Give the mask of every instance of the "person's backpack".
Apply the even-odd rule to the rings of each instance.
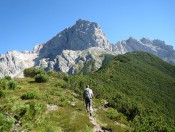
[[[83,93],[83,98],[86,99],[90,99],[90,97],[91,99],[90,94],[88,89],[85,89]]]

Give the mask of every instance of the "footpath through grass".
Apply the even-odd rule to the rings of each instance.
[[[86,112],[84,104],[81,93],[71,90],[70,85],[66,81],[67,74],[56,72],[47,73],[49,79],[45,82],[41,83],[36,82],[35,78],[31,77],[19,79],[7,79],[7,77],[0,80],[0,132],[14,131],[18,131],[47,132],[89,132],[93,131],[93,124],[90,122],[88,114]],[[112,125],[108,125],[105,118],[98,118],[104,115],[95,111],[94,116],[97,120],[101,126],[113,128],[114,132],[116,128],[112,126],[116,126],[114,121]],[[94,107],[101,108],[100,100],[96,99],[94,103]],[[11,81],[15,82],[15,87],[14,85],[12,89],[9,84]]]

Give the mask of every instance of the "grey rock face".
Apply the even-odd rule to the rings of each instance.
[[[102,64],[104,58],[103,54],[113,54],[111,55],[123,54],[127,52],[138,51],[145,51],[156,55],[166,61],[170,63],[175,64],[175,52],[172,46],[166,45],[164,41],[158,40],[150,40],[146,38],[142,38],[141,40],[137,40],[131,37],[127,40],[120,41],[114,45],[109,43],[109,42],[100,28],[97,23],[87,21],[79,19],[76,24],[72,26],[59,33],[54,37],[45,43],[41,44],[35,46],[32,52],[27,51],[25,52],[12,51],[0,56],[0,77],[7,75],[14,77],[19,77],[22,73],[24,69],[29,67],[38,66],[42,67],[46,69],[51,69],[53,70],[66,72],[72,74],[85,71],[89,69],[92,70],[96,70],[100,68]]]
[[[43,46],[42,44],[37,44],[39,45],[36,45],[33,49],[32,53],[39,54],[39,53]]]
[[[22,72],[25,68],[28,68],[34,66],[35,60],[37,58],[37,54],[36,53],[32,53],[27,51],[25,52],[12,51],[10,52],[5,53],[7,54],[1,55],[0,56],[0,77],[2,77],[6,75],[12,76],[13,77],[17,76],[21,76]]]
[[[86,21],[80,19],[80,20],[77,21],[75,25],[66,29],[58,34],[50,40],[44,44],[43,43],[43,47],[40,50],[39,54],[41,58],[46,57],[44,58],[49,58],[54,59],[57,55],[62,53],[62,50],[75,50],[73,51],[80,50],[84,50],[91,47],[98,47],[102,48],[106,50],[112,50],[112,47],[109,42],[106,38],[105,35],[100,28],[97,23]]]
[[[112,52],[104,50],[104,49],[97,47],[93,47],[85,50],[75,50],[77,51],[69,50],[64,50],[63,49],[62,54],[55,56],[57,57],[53,60],[49,60],[49,58],[44,58],[39,61],[39,66],[45,68],[45,69],[49,69],[58,71],[62,71],[70,74],[74,74],[78,71],[81,71],[89,61],[94,60],[95,60],[94,65],[94,67],[96,70],[100,68],[102,64],[102,62],[104,58],[102,55],[105,54],[113,54]]]
[[[138,51],[144,51],[150,53],[151,53],[170,63],[175,64],[175,51],[174,51],[172,46],[168,45],[166,45],[164,41],[158,40],[154,40],[152,41],[148,39],[144,38],[140,39],[142,40],[137,40],[131,37],[127,40],[119,41],[118,43],[113,46],[113,52],[115,52],[117,54],[123,54],[127,52]]]

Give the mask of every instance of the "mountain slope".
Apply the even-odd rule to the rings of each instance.
[[[144,52],[135,52],[131,53],[127,53],[123,55],[118,55],[111,61],[101,68],[95,73],[85,77],[84,79],[72,78],[74,81],[78,80],[81,82],[90,83],[91,87],[95,92],[96,97],[106,99],[108,102],[107,106],[113,107],[119,112],[123,114],[128,118],[126,119],[132,123],[130,124],[135,131],[172,131],[175,127],[173,122],[175,121],[175,85],[175,67],[163,61],[157,57],[151,54]],[[118,117],[113,119],[118,120]]]
[[[97,115],[101,117],[101,115],[96,112],[100,108],[97,102],[101,101],[97,99],[94,100],[94,111],[93,116],[89,120],[89,115],[86,110],[84,102],[82,98],[82,93],[83,89],[80,90],[70,85],[69,80],[69,75],[62,72],[57,72],[51,71],[45,72],[38,68],[28,68],[32,71],[41,72],[50,79],[45,82],[38,83],[35,78],[31,77],[24,78],[20,79],[19,78],[13,79],[7,77],[0,79],[0,132],[19,131],[33,131],[31,132],[39,131],[46,132],[50,131],[57,132],[92,132],[95,128],[106,130],[110,129],[121,132],[126,131],[127,128],[121,128],[121,126],[115,124],[112,120],[108,119],[107,126],[106,125],[101,128],[99,124],[99,117],[97,121],[96,120]],[[24,75],[32,76],[34,75],[29,72]]]
[[[27,78],[12,80],[6,78],[0,79],[0,132],[21,131],[40,131],[44,132],[53,131],[63,132],[68,131],[88,131],[92,130],[93,126],[89,120],[82,101],[76,97],[80,96],[69,90],[65,90],[63,87],[63,82],[65,85],[65,81],[61,78],[67,75],[66,74],[58,73],[53,73],[53,77],[50,72],[49,76],[51,80],[45,83],[37,83],[34,78]],[[9,86],[4,84],[9,84],[13,81],[14,86]],[[58,78],[59,75],[59,80]]]

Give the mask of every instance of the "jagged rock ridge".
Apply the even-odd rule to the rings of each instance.
[[[25,52],[12,51],[4,55],[0,55],[0,78],[6,75],[15,76],[19,75],[26,68],[37,66],[44,67],[42,68],[66,72],[72,74],[79,72],[89,63],[93,62],[93,69],[97,70],[97,69],[101,67],[104,57],[101,55],[106,54],[111,54],[115,55],[119,54],[123,54],[127,52],[138,51],[145,51],[156,55],[164,60],[173,64],[175,64],[175,53],[172,46],[166,45],[164,41],[158,40],[151,40],[144,38],[137,40],[131,37],[127,40],[120,41],[114,45],[109,43],[105,35],[97,23],[87,21],[79,19],[76,24],[68,28],[67,28],[45,43],[41,44],[35,46],[32,52],[27,51]]]
[[[150,53],[151,53],[170,63],[175,64],[175,52],[172,46],[168,45],[166,45],[164,41],[158,40],[154,40],[152,41],[148,39],[144,38],[140,39],[142,40],[137,40],[134,38],[131,37],[127,40],[120,41],[114,45],[113,50],[114,53],[123,54],[128,52],[137,51],[144,51]]]

